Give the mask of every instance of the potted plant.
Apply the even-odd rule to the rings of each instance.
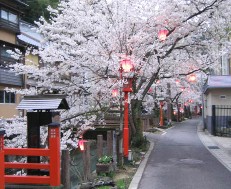
[[[113,160],[112,156],[103,155],[103,156],[99,158],[97,163],[96,166],[96,173],[99,174],[106,173],[106,174],[111,172],[114,171]]]

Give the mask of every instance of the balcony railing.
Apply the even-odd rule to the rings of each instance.
[[[7,85],[19,86],[23,86],[23,76],[21,75],[17,75],[9,70],[10,69],[2,68],[0,66],[0,84]]]
[[[7,57],[0,56],[0,84],[7,85],[19,86],[23,86],[23,79],[22,75],[16,75],[15,73],[11,72],[8,66],[15,63],[16,61],[15,59]]]
[[[0,68],[3,67],[5,68],[12,64],[14,64],[16,61],[14,58],[2,56],[0,54]]]

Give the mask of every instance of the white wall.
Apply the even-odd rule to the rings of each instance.
[[[208,94],[205,95],[204,102],[205,106],[204,110],[205,112],[205,116],[212,116],[212,105],[231,105],[231,88],[229,89],[209,89],[209,90]],[[226,98],[221,98],[224,97]]]

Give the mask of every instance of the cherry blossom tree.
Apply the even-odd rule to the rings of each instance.
[[[205,74],[210,70],[217,67],[219,63],[219,57],[230,49],[229,32],[231,18],[229,8],[231,4],[230,0],[198,0],[194,1],[184,0],[164,0],[160,1],[154,0],[150,1],[144,0],[70,0],[61,1],[57,9],[48,8],[52,16],[49,22],[42,18],[37,22],[38,32],[42,35],[44,40],[40,49],[32,51],[41,57],[40,66],[24,65],[20,64],[14,65],[14,71],[32,78],[36,81],[36,90],[32,89],[33,93],[41,93],[45,91],[56,91],[60,93],[67,94],[71,109],[62,113],[62,118],[67,132],[75,126],[82,130],[87,129],[100,119],[100,115],[109,109],[112,104],[119,104],[119,98],[113,98],[111,94],[112,89],[122,87],[123,83],[119,78],[119,61],[125,57],[130,57],[135,64],[135,78],[131,97],[132,129],[132,136],[133,144],[140,144],[143,140],[140,122],[140,110],[142,102],[145,98],[150,102],[154,99],[147,96],[149,90],[157,85],[157,81],[162,81],[163,89],[166,90],[166,83],[171,83],[172,91],[176,92],[175,81],[179,79],[182,87],[188,87],[187,76],[191,74]],[[159,30],[166,30],[166,39],[161,41],[158,37]],[[205,78],[206,74],[199,76]],[[191,87],[195,89],[199,87]]]

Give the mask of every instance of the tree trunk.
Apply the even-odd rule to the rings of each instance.
[[[132,145],[136,147],[138,147],[142,145],[144,140],[142,129],[141,120],[141,107],[142,101],[140,100],[135,99],[131,100],[131,110],[134,126],[136,131],[131,133],[131,137]]]

